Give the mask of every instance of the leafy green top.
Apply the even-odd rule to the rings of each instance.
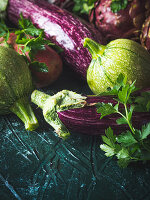
[[[17,38],[15,42],[18,44],[18,52],[20,51],[21,53],[24,57],[26,61],[26,63],[27,61],[32,69],[33,66],[34,70],[42,72],[48,72],[48,68],[46,64],[35,61],[34,60],[36,53],[40,50],[45,50],[45,45],[51,46],[53,48],[58,52],[61,52],[62,50],[61,48],[57,46],[53,43],[48,40],[45,39],[45,36],[44,31],[45,30],[36,28],[29,19],[24,18],[22,14],[20,14],[20,18],[18,22],[18,26],[19,28],[17,30],[8,28],[4,22],[2,21],[0,24],[0,36],[4,38],[4,42],[5,42],[7,46],[9,44],[7,42],[11,31],[15,32],[15,33],[17,36]],[[28,59],[27,57],[28,54]],[[29,62],[30,59],[30,64]]]
[[[89,14],[89,11],[94,7],[94,3],[98,0],[74,0],[74,3],[73,12],[78,13],[82,13],[80,14],[86,13],[84,14]],[[115,13],[126,8],[128,3],[128,0],[110,0],[112,1],[110,6],[112,11],[113,12]]]
[[[125,9],[127,7],[128,1],[129,0],[112,0],[111,4],[111,8],[112,12],[114,12],[115,13],[120,11],[121,10]]]
[[[79,0],[74,0],[74,3],[73,12],[82,13],[80,14],[86,13],[84,14],[89,14],[89,12],[94,6],[94,2],[95,4],[96,0],[81,0],[83,1]]]
[[[97,103],[96,108],[97,106],[97,112],[102,114],[101,115],[100,119],[106,116],[114,113],[118,113],[121,117],[116,120],[117,125],[126,124],[129,126],[129,130],[120,134],[119,136],[114,135],[113,131],[110,126],[105,132],[106,136],[102,136],[102,139],[105,144],[101,144],[100,147],[105,153],[107,157],[117,156],[119,166],[126,167],[130,162],[150,160],[150,141],[148,137],[150,134],[150,123],[142,126],[141,130],[135,129],[132,124],[132,119],[133,111],[139,111],[137,112],[145,111],[150,112],[150,92],[145,92],[140,96],[132,96],[132,93],[136,91],[135,82],[129,85],[126,78],[121,74],[118,79],[116,84],[112,90],[109,89],[108,94],[116,95],[115,101],[116,99],[118,103],[115,106],[110,103],[106,104],[104,103]],[[120,108],[121,103],[122,105],[123,103],[124,109]]]

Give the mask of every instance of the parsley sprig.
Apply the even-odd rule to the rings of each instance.
[[[73,12],[78,13],[84,14],[83,13],[88,15],[90,10],[93,8],[94,8],[94,3],[98,0],[74,0],[74,3]],[[114,12],[115,13],[121,11],[119,10],[123,10],[127,7],[128,3],[128,0],[111,0],[111,4],[110,5],[112,12]]]
[[[16,43],[20,45],[20,49],[25,58],[26,58],[26,53],[29,52],[28,57],[29,55],[30,61],[30,68],[32,68],[37,71],[44,72],[48,72],[48,68],[46,64],[35,61],[34,60],[36,53],[40,50],[44,50],[46,49],[45,46],[46,45],[50,46],[59,52],[61,52],[62,49],[57,46],[53,43],[48,40],[45,39],[45,37],[44,30],[42,29],[36,28],[29,19],[24,18],[22,14],[20,14],[20,18],[18,22],[19,29],[16,30],[15,33],[17,36]]]
[[[74,3],[73,12],[78,13],[84,14],[83,13],[88,15],[90,10],[94,7],[94,2],[95,4],[96,0],[81,0],[83,1],[79,0],[74,0]]]
[[[6,46],[10,46],[9,45],[7,42],[9,38],[10,32],[10,30],[5,23],[3,19],[1,19],[0,24],[0,37],[3,37],[4,39],[5,40],[1,40],[0,43],[4,42]]]
[[[10,33],[13,32],[17,35],[16,44],[18,44],[18,51],[25,59],[28,64],[29,64],[30,68],[40,72],[48,72],[48,68],[46,64],[44,63],[39,62],[34,60],[36,53],[40,50],[44,50],[46,49],[45,45],[47,45],[54,49],[59,53],[63,50],[49,40],[46,40],[45,37],[44,30],[35,27],[30,20],[23,17],[22,12],[18,21],[18,28],[16,29],[8,28],[4,21],[1,21],[0,26],[0,36],[4,38],[5,39],[1,42],[5,42],[6,46],[8,46],[8,44],[7,42],[9,38]]]
[[[116,113],[120,115],[120,118],[117,118],[116,123],[119,125],[126,124],[130,127],[127,131],[123,132],[119,135],[115,135],[111,127],[105,130],[105,135],[101,137],[104,143],[99,146],[105,153],[106,156],[109,157],[115,156],[117,159],[120,167],[127,167],[129,163],[139,161],[144,161],[150,160],[150,141],[148,136],[150,135],[150,123],[143,125],[140,130],[133,127],[132,120],[133,112],[136,111],[140,112],[142,108],[144,112],[145,111],[150,111],[150,92],[145,92],[140,96],[135,96],[131,95],[138,89],[135,86],[135,81],[131,84],[127,84],[127,78],[121,74],[118,78],[116,85],[106,94],[112,94],[116,96],[115,99],[118,103],[114,105],[110,103],[104,104],[106,103],[97,103],[96,108],[97,106],[97,112],[102,114],[101,115],[100,119],[108,115]]]
[[[125,9],[127,7],[128,1],[129,0],[112,0],[110,7],[111,7],[112,12],[114,12],[115,13],[120,11],[121,10]]]

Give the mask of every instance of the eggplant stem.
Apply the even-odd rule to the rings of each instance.
[[[67,90],[63,90],[52,96],[46,94],[40,91],[36,90],[35,89],[31,95],[31,101],[40,107],[43,111],[43,115],[46,121],[54,128],[56,132],[59,136],[60,137],[64,139],[68,138],[70,135],[69,131],[61,121],[59,118],[58,113],[59,112],[71,109],[84,107],[86,103],[85,99],[87,98],[81,95],[71,91]]]

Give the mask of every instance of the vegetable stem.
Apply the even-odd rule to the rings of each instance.
[[[60,137],[64,139],[68,138],[70,135],[69,131],[68,130],[65,126],[60,120],[57,112],[59,112],[70,109],[79,108],[83,107],[86,103],[85,99],[87,98],[81,95],[71,91],[67,90],[63,90],[52,96],[46,94],[40,91],[36,90],[34,90],[31,96],[31,98],[32,102],[39,106],[43,111],[43,115],[46,121],[54,128],[56,132],[59,136]]]
[[[124,104],[126,116],[127,124],[128,122],[129,127],[133,134],[135,134],[135,130],[130,122],[129,117],[127,116],[129,116],[127,108],[127,106],[128,105]]]
[[[82,45],[87,48],[88,48],[88,49],[91,54],[93,59],[96,59],[102,55],[106,47],[105,46],[98,43],[89,38],[85,38],[84,40],[84,44]]]
[[[12,107],[9,109],[14,113],[24,122],[26,130],[32,131],[36,129],[38,126],[39,125],[37,120],[30,105],[27,97],[23,97],[25,98],[22,98],[16,101]]]
[[[38,105],[38,108],[39,106],[42,110],[44,108],[45,102],[46,102],[49,97],[50,99],[50,95],[48,95],[43,92],[36,90],[34,90],[31,96],[31,99],[34,104]]]

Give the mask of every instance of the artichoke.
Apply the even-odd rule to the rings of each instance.
[[[98,0],[95,4],[93,9],[90,11],[89,16],[89,21],[95,25],[104,35],[105,36],[107,41],[108,41],[120,38],[125,38],[132,39],[138,41],[142,25],[144,21],[148,15],[150,11],[150,1],[148,0],[130,0],[126,1],[126,5],[125,2],[123,5],[122,1],[104,0]],[[112,7],[112,3],[120,6],[118,10],[116,8]]]
[[[148,17],[147,18],[144,23],[142,27],[142,32],[140,36],[141,45],[147,50],[150,52],[150,16]]]

